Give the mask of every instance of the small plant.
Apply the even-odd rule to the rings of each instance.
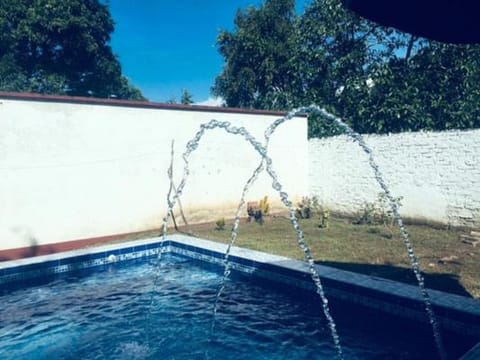
[[[382,225],[386,226],[390,228],[393,226],[394,216],[393,211],[391,207],[386,193],[383,192],[378,194],[376,201],[371,203],[365,202],[362,210],[359,216],[353,223],[360,225]],[[401,205],[401,201],[404,197],[398,197],[393,199],[395,205],[398,209]]]
[[[375,203],[371,203],[365,202],[363,207],[358,217],[353,222],[353,224],[358,225],[373,225],[375,222]]]
[[[259,205],[259,209],[262,213],[264,216],[269,214],[270,210],[270,204],[268,200],[268,196],[264,196],[264,198],[260,200]]]
[[[318,198],[315,196],[311,198],[306,196],[307,197],[302,197],[302,199],[298,204],[297,202],[296,214],[297,218],[304,219],[308,219],[312,217],[316,213],[320,213],[318,212],[322,209],[321,208],[319,204]]]
[[[263,225],[264,221],[264,217],[269,214],[270,210],[270,204],[267,196],[263,196],[265,197],[258,202],[248,202],[247,205],[248,221],[250,222],[253,218],[258,224]]]
[[[330,210],[320,205],[319,202],[318,197],[314,196],[312,198],[308,197],[303,197],[301,201],[297,205],[295,212],[297,218],[302,219],[308,219],[318,216],[320,220],[319,227],[322,228],[329,228]]]
[[[225,229],[225,220],[222,216],[222,218],[217,219],[215,223],[216,225],[215,230],[216,230],[220,231]]]
[[[393,226],[394,218],[394,214],[386,193],[383,192],[378,194],[377,203],[378,203],[377,216],[380,223],[387,226]],[[397,209],[401,207],[401,201],[404,197],[393,198],[394,205]]]
[[[324,208],[322,208],[320,212],[320,222],[319,227],[322,228],[329,228],[330,211],[328,209]]]

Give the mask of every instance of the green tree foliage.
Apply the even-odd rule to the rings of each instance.
[[[480,48],[473,46],[458,46],[442,44],[431,42],[424,42],[415,54],[408,59],[396,57],[378,66],[372,73],[371,77],[374,84],[369,90],[368,94],[362,99],[356,128],[364,132],[390,132],[415,131],[423,129],[430,130],[463,129],[480,127],[480,121],[478,104],[480,100],[480,83],[478,82],[480,74]]]
[[[181,103],[179,104],[186,105],[190,105],[194,103],[193,97],[192,93],[188,90],[186,89],[182,89],[179,102],[175,96],[171,96],[166,102],[168,104],[176,104]]]
[[[426,129],[431,130],[480,128],[480,46],[447,45],[415,37],[381,26],[359,17],[343,8],[340,0],[313,0],[301,16],[294,15],[294,1],[278,0],[267,0],[259,9],[250,8],[237,14],[235,32],[221,32],[218,41],[219,50],[226,60],[224,71],[217,79],[213,89],[215,95],[224,97],[228,106],[233,106],[288,110],[297,106],[315,104],[323,107],[346,120],[355,130],[364,133],[385,133]],[[318,116],[311,116],[309,120],[309,136],[321,136],[340,134],[341,129]],[[268,29],[269,20],[285,25]],[[281,94],[281,102],[271,94]]]
[[[229,106],[249,108],[284,109],[292,105],[292,94],[295,84],[293,65],[291,60],[296,48],[295,30],[294,26],[295,18],[295,0],[267,0],[259,9],[250,7],[244,11],[239,9],[235,18],[235,32],[222,31],[217,40],[219,51],[226,60],[226,64],[222,73],[218,76],[212,89],[213,94],[224,98]]]
[[[183,89],[182,91],[181,100],[180,99],[181,104],[186,105],[190,105],[194,103],[193,96],[187,89]]]
[[[132,86],[122,74],[120,64],[109,45],[110,35],[115,28],[107,6],[97,0],[0,0],[0,89],[7,91],[27,91],[51,94],[61,94],[143,100],[141,92]]]
[[[390,91],[400,97],[390,97],[377,91],[377,80],[378,69],[390,68],[391,63],[402,62],[421,46],[420,42],[410,36],[377,25],[353,14],[344,9],[339,0],[315,0],[306,10],[299,20],[299,27],[301,50],[299,73],[306,88],[303,103],[315,103],[324,107],[347,121],[358,132],[394,132],[394,127],[384,127],[370,116],[380,110],[392,110],[390,102],[401,103],[404,97],[403,90],[398,91],[397,84],[389,79],[386,83]],[[338,134],[338,128],[317,117],[312,117],[310,126],[310,136],[322,136],[332,130],[331,134]],[[380,95],[374,101],[370,98],[376,94]],[[379,81],[385,83],[385,77]]]

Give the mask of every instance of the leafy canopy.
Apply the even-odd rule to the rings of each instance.
[[[109,44],[110,36],[114,29],[114,24],[107,6],[96,0],[0,0],[0,89],[6,91],[26,91],[50,94],[61,94],[102,97],[115,97],[125,99],[144,99],[140,91],[132,86],[122,74],[120,64]]]
[[[414,37],[373,23],[346,10],[339,0],[313,0],[302,15],[295,15],[294,0],[266,0],[262,6],[239,11],[235,19],[235,28],[233,32],[221,31],[217,41],[218,48],[225,61],[225,67],[214,83],[213,93],[224,98],[228,106],[288,110],[313,103],[323,107],[346,120],[355,130],[364,133],[383,133],[420,130],[466,129],[480,127],[480,47],[472,45],[449,45]],[[339,133],[340,129],[313,115],[309,121],[309,136],[325,136]]]
[[[222,31],[217,40],[219,51],[226,60],[226,64],[222,74],[218,76],[212,89],[213,94],[224,97],[228,105],[234,107],[274,109],[286,108],[292,104],[290,97],[293,89],[295,79],[292,64],[290,60],[295,50],[295,34],[293,25],[295,20],[295,0],[276,0],[274,1],[266,1],[260,8],[250,7],[245,10],[239,10],[235,18],[235,24],[236,28],[234,32]]]

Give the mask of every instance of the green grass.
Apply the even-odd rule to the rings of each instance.
[[[351,220],[332,216],[329,228],[318,228],[318,220],[312,219],[299,221],[316,262],[339,268],[413,284],[417,284],[404,243],[397,230],[391,231],[383,225],[353,225]],[[461,242],[460,238],[461,230],[447,230],[424,225],[408,225],[407,229],[424,276],[427,287],[480,299],[480,249]],[[264,225],[242,220],[236,245],[238,246],[303,260],[303,254],[297,244],[296,235],[289,220],[282,216],[267,217]],[[182,231],[195,236],[225,243],[230,241],[232,221],[226,220],[225,231],[215,230],[215,223],[200,224],[182,228]]]

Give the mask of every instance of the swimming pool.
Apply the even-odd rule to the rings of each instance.
[[[301,286],[293,289],[284,282],[274,284],[265,276],[253,276],[249,268],[258,258],[237,264],[237,271],[242,265],[245,271],[236,274],[223,293],[217,314],[215,332],[211,333],[213,303],[221,280],[220,267],[202,258],[211,256],[211,250],[197,250],[197,258],[188,257],[188,251],[194,251],[185,244],[166,245],[167,252],[156,266],[154,247],[143,245],[143,257],[117,249],[108,249],[102,253],[102,257],[87,255],[75,256],[76,262],[53,259],[56,271],[51,271],[50,276],[30,277],[29,286],[19,286],[19,282],[3,283],[1,293],[2,308],[0,312],[0,359],[185,359],[331,359],[336,355],[318,299],[312,292]],[[422,359],[437,358],[429,327],[383,315],[375,310],[347,304],[341,300],[333,300],[331,305],[338,327],[346,359]],[[456,358],[467,350],[473,340],[466,342],[464,335],[451,339],[449,349],[452,358]],[[256,265],[254,271],[265,274],[269,269]],[[286,279],[287,271],[277,275]],[[122,256],[131,261],[120,262]],[[24,270],[39,272],[38,268]],[[157,276],[156,287],[152,286]]]

